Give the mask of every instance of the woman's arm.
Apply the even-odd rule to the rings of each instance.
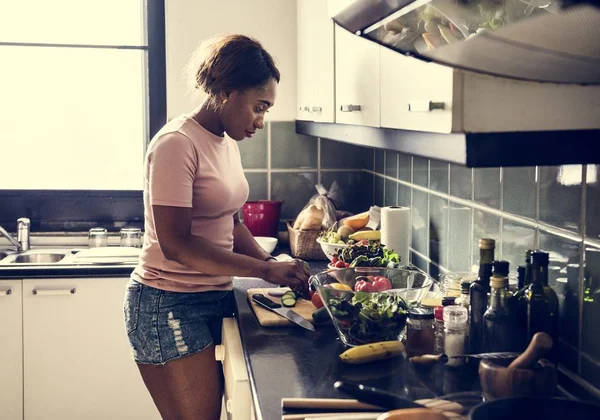
[[[246,226],[241,222],[238,213],[234,213],[234,228],[233,232],[234,240],[234,252],[240,254],[245,255],[264,261],[272,256],[262,249]]]
[[[308,291],[307,281],[309,274],[301,261],[291,261],[271,263],[245,255],[238,254],[219,247],[201,238],[191,234],[191,208],[154,205],[152,207],[157,238],[162,251],[166,258],[206,274],[217,275],[224,275],[262,278],[272,283],[286,285],[306,295]]]

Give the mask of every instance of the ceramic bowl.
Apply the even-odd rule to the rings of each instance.
[[[350,246],[346,244],[334,243],[329,243],[321,240],[321,238],[318,238],[317,241],[327,258],[331,261],[342,252],[343,248],[344,249]]]
[[[258,236],[260,237],[254,237],[254,238],[265,251],[270,254],[273,252],[278,242],[278,238],[268,237],[262,237]]]

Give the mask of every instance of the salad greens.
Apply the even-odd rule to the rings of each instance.
[[[395,268],[399,267],[400,261],[400,256],[396,253],[386,248],[378,240],[371,240],[366,243],[362,241],[345,248],[339,256],[339,260],[350,263],[350,267],[380,267]]]
[[[397,340],[406,322],[408,311],[410,307],[402,297],[393,293],[376,293],[356,292],[351,300],[335,297],[329,297],[329,306],[338,326],[351,342],[358,344],[381,341]]]

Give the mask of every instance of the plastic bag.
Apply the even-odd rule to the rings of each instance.
[[[341,205],[341,191],[337,182],[335,180],[328,191],[322,184],[315,185],[318,194],[314,194],[298,216],[294,224],[294,229],[307,230],[326,230],[330,228],[337,222],[336,211],[336,204]]]

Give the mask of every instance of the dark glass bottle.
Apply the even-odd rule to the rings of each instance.
[[[530,340],[536,332],[545,332],[549,334],[555,342],[554,350],[557,346],[558,334],[558,299],[556,293],[548,285],[548,273],[549,253],[541,251],[535,251],[532,256],[532,267],[533,281],[529,286],[526,294],[528,309],[528,340]],[[551,353],[555,354],[555,350]]]
[[[513,331],[512,319],[509,307],[508,276],[508,262],[504,261],[494,262],[494,269],[490,284],[491,288],[489,304],[483,318],[483,352],[496,352],[511,351],[513,348]]]
[[[490,278],[492,274],[492,263],[494,259],[495,244],[495,240],[487,238],[479,239],[479,246],[480,254],[478,278],[471,284],[469,296],[470,300],[469,340],[469,353],[481,353],[483,344],[483,316],[487,308],[488,297],[487,296],[490,291]]]
[[[528,287],[531,283],[531,256],[534,250],[527,250],[525,258],[525,266],[519,266],[519,282],[518,289],[513,296],[511,300],[511,307],[513,318],[514,332],[515,330],[514,341],[514,351],[524,351],[528,344],[528,335],[527,312],[528,308],[526,295]],[[521,281],[521,272],[523,273]]]

